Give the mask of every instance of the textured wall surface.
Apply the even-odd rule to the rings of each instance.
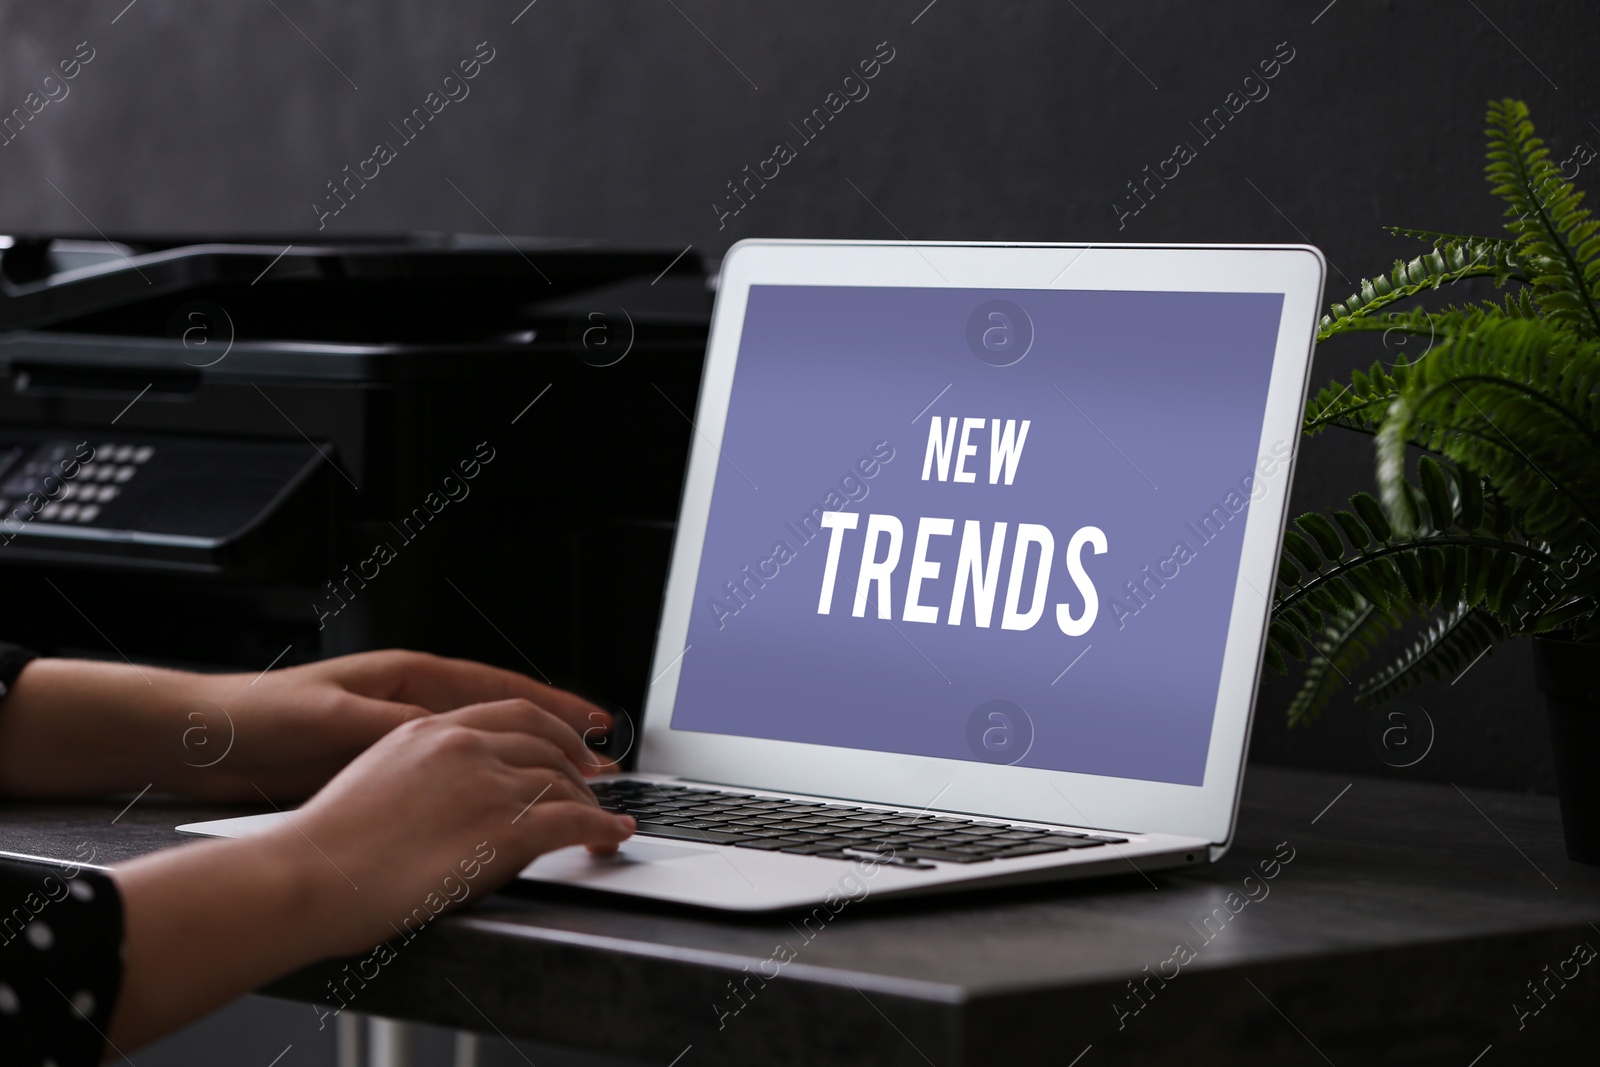
[[[1600,138],[1593,45],[1600,40],[1600,11],[1591,4],[1478,0],[997,3],[966,0],[760,4],[707,0],[420,2],[105,0],[0,6],[0,112],[25,106],[30,91],[60,96],[16,128],[0,151],[0,231],[306,234],[443,230],[582,237],[719,252],[745,236],[1141,241],[1314,241],[1334,263],[1329,296],[1336,299],[1410,246],[1381,232],[1382,223],[1471,232],[1495,227],[1500,212],[1481,179],[1483,103],[1493,95],[1526,98],[1558,159]],[[1436,684],[1417,696],[1438,730],[1434,750],[1403,774],[1517,788],[1550,786],[1546,735],[1526,648],[1498,650],[1457,685]],[[1344,702],[1316,730],[1288,732],[1281,726],[1290,683],[1272,681],[1258,714],[1257,755],[1274,760],[1382,773],[1366,738],[1370,714]],[[1327,503],[1371,477],[1368,441],[1330,436],[1307,444],[1297,503]],[[1292,56],[1212,141],[1194,128],[1273,56]],[[798,131],[860,61],[892,56],[813,137]],[[1170,156],[1179,140],[1196,146],[1195,157],[1144,205],[1126,186]],[[346,203],[329,198],[328,183],[363,165],[382,141],[394,154]],[[794,153],[770,181],[734,200],[727,185],[772,157],[780,141]],[[1375,355],[1355,344],[1319,355],[1319,380]],[[408,141],[404,119],[448,93],[456,95]],[[93,50],[70,83],[41,83],[61,62]],[[464,86],[443,79],[473,55],[490,58]]]

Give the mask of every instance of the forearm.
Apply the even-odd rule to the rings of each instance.
[[[124,1053],[288,972],[323,957],[360,948],[347,936],[352,895],[357,891],[288,827],[244,839],[203,842],[154,854],[115,868],[113,875],[123,899],[127,952],[122,990],[113,1013],[109,1039]]]
[[[0,704],[0,795],[45,797],[92,796],[155,785],[158,790],[181,789],[194,774],[184,760],[185,704],[191,701],[197,676],[155,668],[59,659],[38,659],[26,666]]]
[[[601,810],[581,775],[582,740],[571,728],[525,700],[503,700],[420,718],[393,729],[284,821],[246,838],[190,845],[135,860],[112,872],[123,898],[127,953],[123,989],[111,1019],[111,1039],[124,1051],[275,978],[321,958],[358,953],[391,936],[423,907],[430,916],[493,891],[540,854],[575,845],[609,852],[634,831],[632,822]]]

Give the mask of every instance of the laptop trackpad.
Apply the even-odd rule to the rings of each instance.
[[[715,850],[705,848],[632,840],[623,843],[616,854],[609,859],[612,863],[629,863],[660,862],[685,859],[700,856],[713,854]]]

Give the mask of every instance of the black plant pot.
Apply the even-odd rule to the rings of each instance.
[[[1547,705],[1566,847],[1572,861],[1600,865],[1600,646],[1538,636],[1534,640],[1536,681]]]

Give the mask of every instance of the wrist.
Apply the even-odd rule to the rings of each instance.
[[[360,873],[334,843],[308,837],[298,829],[297,812],[286,813],[284,824],[240,841],[253,846],[257,864],[274,887],[279,899],[285,902],[286,922],[307,937],[301,949],[302,962],[358,951],[382,939],[382,931],[369,932],[370,922],[364,921],[363,895],[359,887]]]
[[[355,950],[350,925],[352,889],[294,828],[286,825],[240,839],[204,841],[155,853],[116,866],[111,872],[123,900],[126,959],[124,983],[112,1020],[111,1037],[117,1044],[137,1044],[296,969],[332,955]]]

